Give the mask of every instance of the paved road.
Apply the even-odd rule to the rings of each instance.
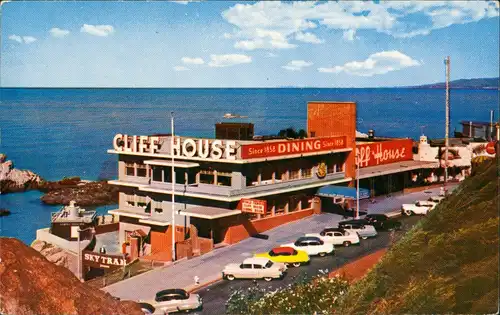
[[[277,227],[265,233],[270,239],[248,238],[234,245],[218,249],[206,254],[186,261],[182,261],[175,265],[157,269],[105,287],[103,290],[119,298],[132,300],[151,299],[157,292],[166,288],[191,288],[194,283],[194,276],[198,276],[201,283],[207,283],[218,279],[224,266],[230,263],[239,262],[257,252],[265,252],[281,244],[292,242],[305,233],[311,233],[318,232],[325,227],[330,226],[334,227],[343,219],[340,215],[324,213],[319,215],[315,215]],[[426,192],[418,192],[402,195],[394,195],[390,198],[382,197],[376,198],[377,202],[373,204],[363,201],[360,208],[368,209],[368,213],[383,213],[400,209],[402,203],[413,202],[420,199],[427,199],[432,195],[439,194],[439,189],[434,188]],[[369,241],[366,246],[379,244],[380,240]],[[331,268],[335,265],[327,264],[323,268]],[[317,266],[313,262],[312,266]]]
[[[351,261],[388,246],[389,242],[389,232],[380,232],[377,237],[366,240],[361,240],[360,246],[353,246],[346,248],[337,246],[335,255],[324,257],[313,257],[309,265],[296,268],[289,268],[286,277],[282,280],[276,280],[269,282],[258,280],[257,282],[261,288],[266,288],[270,291],[287,285],[305,277],[308,279],[316,275],[320,274],[320,270],[327,272],[334,270]],[[236,280],[232,281],[220,281],[197,292],[203,298],[204,304],[203,311],[192,314],[211,314],[218,315],[225,314],[225,304],[229,296],[235,289],[248,288],[254,285],[253,280]],[[403,231],[396,233],[396,239],[400,237],[416,223],[421,218],[417,216],[405,217],[400,219],[403,224]]]

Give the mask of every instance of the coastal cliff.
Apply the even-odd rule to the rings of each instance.
[[[51,263],[35,250],[25,245],[19,240],[12,238],[0,238],[0,256],[1,260],[0,269],[0,313],[5,314],[27,315],[36,314],[85,314],[89,315],[112,314],[143,314],[138,304],[131,301],[118,301],[109,294],[102,291],[93,289],[86,284],[79,281],[69,270]]]
[[[44,182],[42,178],[34,172],[27,170],[21,170],[14,168],[14,165],[12,161],[8,160],[6,155],[0,153],[0,193],[2,194],[16,192],[20,192],[29,190],[38,189],[40,185]]]

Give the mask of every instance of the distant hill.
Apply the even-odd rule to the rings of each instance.
[[[500,85],[499,83],[500,77],[494,78],[483,78],[467,79],[463,79],[455,80],[450,82],[450,88],[455,89],[499,89]],[[417,86],[413,86],[413,88],[445,88],[445,82],[439,82],[441,83],[436,83]]]

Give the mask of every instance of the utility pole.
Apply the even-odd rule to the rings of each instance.
[[[355,158],[356,166],[356,181],[357,185],[356,194],[356,214],[355,219],[359,219],[359,158],[358,151],[356,148],[356,154]]]
[[[171,206],[172,216],[171,220],[172,236],[172,261],[176,261],[175,240],[175,228],[176,230],[175,221],[175,181],[176,181],[174,165],[174,114],[172,110],[171,115],[171,165],[171,188],[172,192],[171,197]]]
[[[448,157],[449,135],[449,122],[450,116],[449,118],[450,110],[450,95],[449,91],[450,69],[450,58],[448,55],[445,61],[446,69],[446,108],[445,113],[446,111],[445,133],[445,167],[444,186],[444,190],[446,195],[446,186],[448,179]]]
[[[490,110],[490,135],[489,140],[492,141],[493,141],[493,120],[494,110]]]

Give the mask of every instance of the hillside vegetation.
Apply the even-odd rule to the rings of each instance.
[[[498,189],[498,170],[496,161],[486,162],[474,175],[463,182],[454,194],[445,200],[387,253],[379,264],[362,280],[352,286],[342,300],[337,310],[339,314],[393,314],[410,313],[414,314],[433,313],[496,313],[498,308],[499,284],[499,244]]]

